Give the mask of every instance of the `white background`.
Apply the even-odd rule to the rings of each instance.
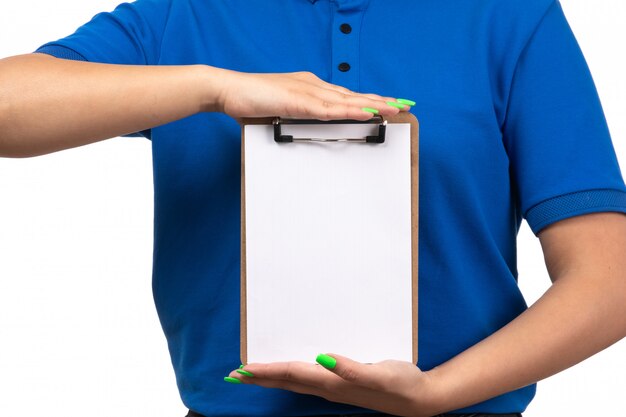
[[[26,415],[182,417],[186,412],[179,399],[165,341],[151,298],[152,204],[151,160],[149,141],[139,138],[119,138],[86,147],[32,159],[18,160],[0,159],[0,416]],[[626,168],[626,77],[626,51],[623,44],[626,37],[626,3],[622,0],[560,0],[589,63],[601,97],[621,166]],[[626,344],[624,340],[583,363],[541,383],[536,398],[525,413],[526,417],[561,416],[618,415],[624,412],[626,384]],[[16,0],[3,2],[0,11],[0,57],[30,52],[45,42],[65,36],[97,12],[112,9],[119,0]],[[520,286],[531,304],[550,286],[539,244],[524,222],[519,238]]]

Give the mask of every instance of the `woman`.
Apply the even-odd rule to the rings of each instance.
[[[369,409],[394,415],[429,416],[442,413],[521,414],[534,394],[534,382],[571,366],[623,337],[626,331],[623,283],[626,265],[620,256],[626,248],[626,192],[591,76],[558,2],[552,0],[384,2],[380,0],[296,0],[268,2],[177,0],[140,0],[98,16],[67,38],[42,46],[37,53],[0,61],[2,108],[0,112],[0,153],[5,156],[34,156],[137,131],[152,139],[155,185],[154,295],[184,402],[194,416],[246,415],[275,416],[359,414]],[[319,357],[319,363],[249,364],[236,373],[239,348],[239,127],[232,117],[282,115],[323,119],[372,117],[364,108],[373,108],[385,116],[407,109],[391,97],[411,97],[420,123],[420,261],[419,364],[390,361],[366,366],[336,354]],[[516,284],[515,236],[523,216],[540,239],[554,286],[528,310]],[[224,383],[220,377],[230,371],[229,377],[253,386]],[[386,96],[360,94],[355,91],[383,91]]]

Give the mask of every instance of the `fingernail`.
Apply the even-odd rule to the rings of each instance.
[[[238,373],[249,377],[253,377],[255,376],[251,373],[247,371],[240,369],[239,369],[235,371],[238,372]]]
[[[367,107],[362,108],[363,111],[369,112],[374,114],[378,114],[380,112],[376,109]]]
[[[319,354],[316,358],[316,362],[328,369],[334,369],[336,365],[336,359],[328,355],[324,354]]]
[[[401,109],[404,109],[405,105],[397,102],[393,102],[389,101],[385,103],[391,106],[394,107]]]
[[[242,369],[244,366],[242,363],[239,368],[240,369]]]
[[[416,103],[414,101],[406,99],[399,98],[398,97],[397,102],[403,104],[410,106],[414,106]]]
[[[240,384],[242,383],[239,379],[231,377],[224,377],[224,381],[227,382],[235,384]]]

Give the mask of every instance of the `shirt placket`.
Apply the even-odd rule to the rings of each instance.
[[[332,19],[331,33],[332,51],[332,66],[331,71],[332,77],[331,82],[345,87],[354,91],[359,91],[360,53],[360,38],[362,19],[368,4],[370,0],[331,0]]]

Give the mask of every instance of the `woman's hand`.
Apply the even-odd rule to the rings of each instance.
[[[363,364],[335,354],[318,356],[317,361],[325,366],[302,362],[281,362],[265,364],[251,363],[240,369],[232,371],[226,380],[235,383],[253,384],[270,388],[278,388],[304,394],[312,394],[334,402],[345,403],[394,415],[415,417],[430,416],[442,412],[438,404],[438,396],[431,376],[426,372],[422,372],[412,363],[393,360],[388,360],[372,364]]]
[[[219,83],[220,87],[215,110],[225,113],[235,118],[248,117],[279,116],[325,120],[336,119],[347,119],[366,120],[372,117],[372,113],[361,109],[366,108],[376,109],[382,116],[392,116],[402,110],[409,110],[408,106],[398,103],[395,98],[381,96],[373,94],[359,94],[342,87],[325,82],[310,72],[278,73],[245,73],[227,70],[220,70]],[[393,105],[386,104],[389,102],[396,103]]]

